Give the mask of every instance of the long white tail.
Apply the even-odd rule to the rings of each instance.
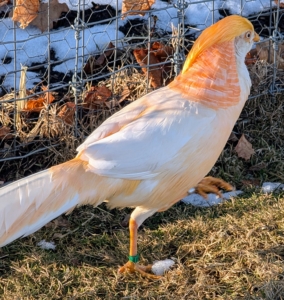
[[[95,180],[99,178],[90,172],[87,175],[85,163],[77,159],[68,162],[30,176],[10,184],[0,189],[0,247],[5,245],[20,237],[26,236],[36,231],[53,219],[66,212],[72,209],[79,204],[90,203],[92,197],[92,204],[97,205],[104,200],[99,200],[106,195],[98,195],[94,186]]]

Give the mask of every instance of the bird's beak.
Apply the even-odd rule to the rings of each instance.
[[[255,42],[259,42],[260,38],[258,34],[255,32],[254,31],[254,36],[253,41]]]

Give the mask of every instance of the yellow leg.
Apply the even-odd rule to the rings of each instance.
[[[132,258],[133,257],[137,256],[137,233],[138,227],[136,221],[131,218],[130,217],[129,223],[130,241],[130,249],[129,254]]]
[[[161,276],[157,276],[152,274],[147,273],[152,271],[152,265],[144,266],[139,265],[137,264],[138,260],[137,247],[137,231],[138,227],[136,222],[134,219],[130,218],[129,222],[130,242],[129,261],[123,266],[119,268],[119,273],[129,272],[131,273],[138,272],[143,276],[153,280],[156,280],[161,278]]]

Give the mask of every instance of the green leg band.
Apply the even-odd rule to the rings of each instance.
[[[129,256],[129,261],[135,263],[137,263],[139,260],[139,255],[138,254],[134,256]]]

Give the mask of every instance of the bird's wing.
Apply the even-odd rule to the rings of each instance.
[[[181,94],[166,87],[149,94],[131,104],[127,107],[127,111],[124,109],[105,121],[78,149],[80,158],[89,162],[89,170],[99,175],[117,178],[139,180],[151,178],[165,170],[165,164],[173,160],[179,152],[194,136],[198,135],[203,137],[212,135],[213,129],[210,124],[216,116],[216,111],[205,107],[195,102],[191,102],[181,96]]]

